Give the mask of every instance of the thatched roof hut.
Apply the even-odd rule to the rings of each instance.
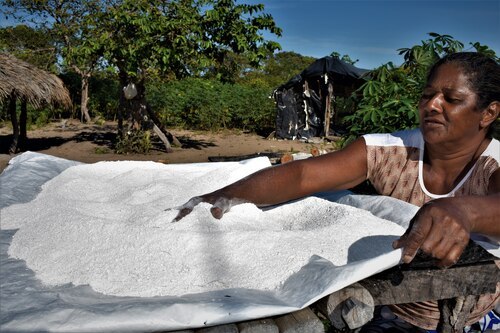
[[[5,53],[0,53],[0,101],[7,104],[11,117],[13,128],[13,139],[9,152],[15,153],[18,149],[19,138],[22,145],[26,141],[27,103],[31,104],[35,108],[39,108],[45,105],[59,106],[65,108],[70,108],[72,104],[70,96],[68,91],[61,80],[56,76]],[[19,124],[17,120],[16,101],[21,100],[21,110]]]
[[[4,101],[13,94],[20,100],[25,100],[34,107],[37,108],[47,104],[54,106],[60,106],[66,108],[70,108],[72,103],[68,92],[61,79],[54,75],[40,69],[35,66],[4,53],[0,53],[0,100]]]

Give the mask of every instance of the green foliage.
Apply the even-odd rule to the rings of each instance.
[[[267,54],[279,48],[279,44],[264,39],[260,32],[265,30],[278,35],[282,32],[275,24],[271,16],[267,14],[257,14],[264,9],[262,5],[235,4],[232,0],[217,1],[211,0],[190,0],[165,2],[161,0],[120,0],[99,14],[98,39],[102,41],[102,45],[107,60],[119,69],[122,81],[151,72],[171,74],[178,78],[215,71],[229,77],[232,71],[228,69],[228,58],[235,54],[244,54],[252,64],[258,64]]]
[[[40,108],[35,109],[29,104],[27,104],[27,113],[26,126],[28,131],[34,128],[41,127],[45,126],[55,119],[59,119],[67,115],[60,109],[54,108],[47,106]],[[0,101],[0,123],[7,122],[11,121],[10,113],[8,109],[8,100],[3,100],[5,101]],[[17,118],[19,122],[21,110],[21,104],[19,101],[16,105]]]
[[[89,91],[90,99],[88,105],[90,112],[96,117],[100,117],[111,120],[116,118],[117,112],[119,105],[120,86],[117,80],[103,73],[96,73],[90,80]]]
[[[106,3],[112,1],[94,0],[79,1],[67,0],[4,0],[4,9],[6,14],[11,15],[23,22],[36,27],[50,36],[57,51],[57,54],[62,56],[65,64],[74,68],[78,68],[78,71],[87,72],[93,69],[97,60],[100,56],[99,45],[94,42],[95,35],[93,33],[96,23],[94,19],[98,13],[106,9]]]
[[[421,45],[417,45],[410,48],[401,48],[399,54],[404,56],[404,63],[399,68],[389,62],[372,71],[367,82],[354,93],[352,98],[358,104],[358,109],[355,113],[344,118],[349,127],[349,134],[346,140],[348,142],[363,134],[370,133],[391,132],[416,127],[419,123],[417,107],[421,92],[425,84],[427,73],[434,62],[441,57],[447,54],[461,51],[464,43],[454,40],[450,35],[441,35],[434,33],[430,33],[431,39],[423,41]],[[476,43],[472,44],[478,52],[494,55],[494,52],[485,46]]]
[[[131,130],[126,133],[124,133],[122,137],[118,137],[115,147],[116,153],[121,154],[145,154],[149,152],[152,147],[152,145],[149,131],[135,130]]]
[[[236,84],[229,84],[218,81],[195,78],[188,78],[183,80],[173,81],[166,83],[155,82],[148,85],[148,99],[152,107],[159,115],[164,125],[168,127],[177,126],[191,129],[210,130],[214,131],[225,128],[237,128],[250,131],[264,131],[274,127],[275,115],[274,103],[269,97],[269,89],[252,87]]]
[[[276,88],[301,72],[317,59],[311,57],[303,56],[294,52],[279,52],[274,54],[270,54],[263,62],[261,69],[249,69],[239,78],[237,82],[255,87],[264,86],[271,90]]]
[[[105,72],[97,72],[89,79],[89,94],[90,98],[88,102],[88,107],[91,113],[96,117],[112,120],[116,117],[118,106],[118,99],[120,92],[120,86],[117,79]],[[76,72],[69,71],[59,75],[60,77],[69,91],[72,100],[74,104],[79,104],[81,101],[81,78]],[[74,117],[76,115],[73,114],[68,116]]]
[[[84,1],[64,0],[4,0],[3,12],[47,32],[51,37],[56,48],[57,57],[61,60],[59,64],[66,71],[70,70],[75,72],[80,76],[82,83],[82,96],[87,96],[88,81],[99,64],[103,64],[102,57],[103,53],[102,46],[105,41],[102,36],[97,34],[97,30],[99,13],[105,11],[107,7],[114,0],[88,0]],[[87,109],[87,99],[81,99],[81,110],[86,120],[91,121]]]
[[[348,55],[343,55],[341,56],[339,52],[334,51],[329,55],[332,56],[334,58],[340,59],[341,60],[352,65],[354,65],[360,60],[358,59],[354,60]]]
[[[416,107],[417,103],[423,83],[422,78],[413,78],[408,75],[408,70],[403,67],[395,67],[391,62],[380,67],[371,73],[371,78],[357,91],[362,93],[358,106],[358,110],[353,114],[345,117],[343,120],[350,124],[349,131],[349,135],[357,137],[361,134],[379,132],[390,132],[414,127],[418,122],[418,115]]]
[[[51,72],[56,72],[56,49],[54,45],[54,41],[46,29],[37,29],[29,27],[25,25],[17,25],[19,26],[0,28],[0,52],[5,52],[34,65],[41,69]]]

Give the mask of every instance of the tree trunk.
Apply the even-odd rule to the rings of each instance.
[[[127,114],[127,100],[125,99],[124,92],[123,88],[127,85],[128,77],[122,70],[119,70],[119,74],[120,88],[121,86],[120,92],[118,110],[118,136],[119,138],[123,138],[124,134],[123,121],[124,118]]]
[[[137,95],[130,99],[126,99],[124,92],[125,87],[129,84],[129,80],[128,76],[120,71],[120,81],[122,88],[120,95],[120,101],[118,113],[118,125],[119,135],[123,135],[123,117],[127,118],[129,123],[128,126],[129,130],[136,126],[139,127],[143,130],[148,130],[153,129],[154,133],[161,139],[165,146],[167,152],[171,152],[171,142],[175,145],[179,146],[181,145],[178,139],[172,134],[164,129],[159,120],[147,102],[145,92],[144,78],[135,84],[137,91]]]
[[[88,74],[83,74],[81,75],[82,79],[81,92],[81,107],[82,119],[86,122],[91,122],[91,118],[89,114],[87,104],[88,106],[88,98],[89,100],[88,94],[89,86],[90,74],[86,73]]]
[[[19,145],[21,149],[24,149],[26,144],[27,138],[27,102],[24,98],[21,102],[21,107],[19,123],[20,129]]]
[[[15,95],[11,93],[9,103],[9,108],[11,119],[13,130],[13,140],[10,147],[9,152],[14,154],[17,150],[18,141],[19,135],[19,128],[17,120],[16,103],[17,99]]]

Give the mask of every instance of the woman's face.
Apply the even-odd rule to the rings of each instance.
[[[463,140],[469,140],[473,137],[479,134],[480,128],[479,122],[482,118],[482,114],[476,107],[477,97],[476,93],[472,91],[466,76],[463,72],[461,68],[452,63],[448,63],[440,66],[429,80],[424,90],[419,103],[420,127],[425,140],[428,144],[455,142]]]

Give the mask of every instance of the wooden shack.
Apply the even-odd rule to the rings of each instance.
[[[369,70],[358,68],[337,58],[329,56],[318,59],[300,73],[284,84],[275,89],[273,93],[277,108],[276,127],[276,137],[284,139],[305,139],[330,135],[330,123],[336,123],[338,114],[332,107],[332,101],[335,96],[347,97],[364,83]]]

